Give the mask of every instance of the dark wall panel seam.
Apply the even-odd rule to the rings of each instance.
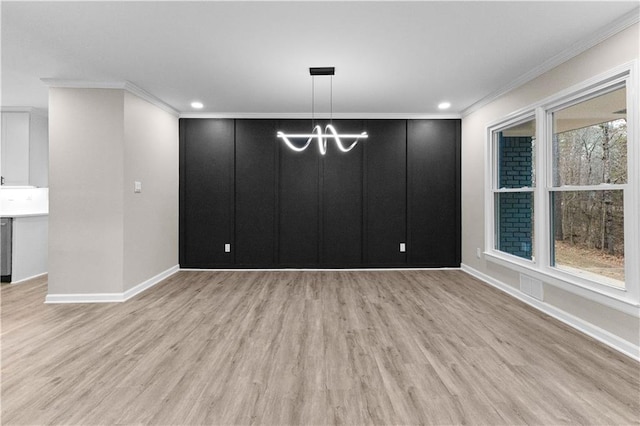
[[[361,156],[362,177],[361,186],[361,261],[364,265],[368,262],[367,243],[368,221],[368,196],[367,198],[368,190],[367,186],[368,170],[368,164],[367,149],[368,145],[364,143]],[[363,124],[369,124],[366,120]]]
[[[233,261],[233,265],[237,263],[236,257],[237,247],[236,243],[237,241],[236,225],[237,197],[237,184],[236,186],[237,178],[237,137],[236,139],[237,131],[237,120],[233,120],[233,127],[234,131],[233,136],[233,162],[232,160],[233,169],[232,173],[233,179],[233,189],[232,193],[233,195],[232,212],[230,215],[230,226],[232,226],[232,230],[231,253]]]
[[[324,262],[324,257],[322,239],[324,226],[324,216],[323,211],[324,205],[323,201],[324,181],[324,162],[322,157],[318,157],[317,161],[318,169],[318,182],[317,225],[317,251],[316,256],[317,262],[322,266]]]
[[[410,174],[409,151],[409,125],[410,121],[405,119],[405,197],[405,247],[404,260],[406,264],[410,263],[411,256],[410,254],[413,247],[411,235],[410,220],[411,217],[410,208],[411,203],[409,187],[410,189]]]
[[[187,242],[186,237],[185,199],[186,183],[186,163],[185,159],[186,141],[186,121],[180,118],[179,123],[179,213],[179,264],[182,266],[189,266],[186,264],[185,251]]]
[[[457,266],[460,266],[461,262],[461,238],[462,234],[461,223],[461,161],[461,120],[456,120],[456,232],[456,253],[455,257]]]
[[[280,216],[279,212],[280,206],[280,145],[276,139],[275,147],[273,151],[274,159],[274,212],[273,231],[274,233],[273,238],[274,252],[272,258],[275,265],[280,264],[280,240],[279,242]],[[279,126],[277,121],[274,122]]]

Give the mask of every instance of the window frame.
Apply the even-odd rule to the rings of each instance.
[[[553,95],[541,101],[526,107],[486,126],[485,173],[485,258],[489,261],[535,277],[549,284],[631,314],[637,314],[640,298],[640,262],[631,259],[640,259],[640,179],[639,115],[640,94],[638,88],[638,60],[634,60]],[[553,151],[552,147],[553,112],[602,95],[622,86],[626,87],[627,119],[627,183],[611,185],[611,189],[623,189],[624,206],[625,288],[616,287],[563,271],[551,264],[551,257],[553,240],[551,195],[559,189],[553,186]],[[496,244],[498,218],[495,205],[499,168],[496,138],[497,133],[509,127],[532,119],[536,119],[535,169],[536,181],[533,188],[533,230],[535,237],[532,248],[533,259],[529,260],[498,250]],[[587,190],[587,186],[564,186],[562,190],[577,189],[581,191]],[[599,185],[595,188],[599,190],[605,189]]]
[[[491,174],[492,212],[493,224],[491,248],[496,251],[508,257],[523,261],[528,263],[535,264],[537,259],[536,255],[537,251],[534,243],[531,248],[532,259],[528,259],[511,254],[497,249],[497,242],[499,234],[498,224],[500,219],[499,215],[496,211],[497,200],[500,194],[505,193],[531,193],[533,197],[533,204],[534,214],[531,216],[534,224],[532,232],[535,236],[535,225],[537,222],[535,217],[536,201],[535,197],[537,182],[533,183],[531,187],[511,188],[500,188],[500,169],[499,164],[500,158],[498,134],[515,126],[534,120],[537,133],[537,122],[535,112],[529,111],[523,114],[520,114],[494,128],[490,135],[491,141],[491,159],[493,167]],[[533,163],[533,167],[537,168],[537,154]],[[536,140],[536,151],[537,149],[538,141]],[[531,172],[537,172],[535,169]]]

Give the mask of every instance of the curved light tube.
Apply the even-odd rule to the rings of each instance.
[[[277,137],[282,139],[289,148],[298,152],[304,151],[311,143],[315,139],[318,143],[319,150],[321,155],[325,155],[327,151],[327,143],[330,138],[334,140],[339,150],[343,152],[348,152],[356,146],[360,139],[365,139],[369,137],[366,131],[359,134],[339,134],[333,125],[329,124],[325,128],[324,134],[320,125],[316,125],[310,134],[286,134],[280,131],[277,132]],[[301,147],[294,145],[290,140],[290,138],[308,138],[305,144]],[[341,138],[355,138],[354,142],[348,146],[343,143]]]
[[[287,135],[282,132],[278,131],[277,133],[277,137],[283,139],[283,140],[288,147],[293,150],[299,152],[303,151],[308,147],[311,142],[313,135],[311,135],[304,146],[300,147],[295,146],[288,138],[291,137],[293,138],[298,137],[306,137],[310,135]]]

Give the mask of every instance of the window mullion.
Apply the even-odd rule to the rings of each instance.
[[[551,139],[551,131],[548,125],[548,117],[543,108],[538,107],[536,110],[536,133],[538,136],[536,143],[536,161],[535,166],[536,180],[536,184],[534,196],[534,204],[535,208],[534,215],[535,249],[537,266],[543,269],[549,266],[550,258],[550,237],[551,233],[550,212],[548,188],[550,182],[548,172],[551,159],[550,151]]]
[[[632,66],[626,82],[627,94],[627,179],[627,186],[624,191],[625,231],[625,251],[628,259],[640,259],[640,194],[640,146],[640,128],[638,124],[640,120],[640,91],[638,87],[640,83],[639,68],[639,63],[636,59]],[[640,301],[640,263],[636,261],[625,262],[625,273],[627,277],[626,288],[633,300]]]
[[[561,186],[557,187],[549,186],[548,190],[551,192],[577,192],[584,191],[582,192],[591,191],[596,191],[619,190],[624,190],[628,188],[628,184],[609,184],[605,185],[602,184],[598,185],[585,185],[577,186],[569,185]]]

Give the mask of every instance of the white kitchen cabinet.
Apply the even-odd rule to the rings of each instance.
[[[30,113],[26,112],[2,112],[1,149],[1,172],[5,185],[15,186],[22,185],[29,185],[29,162],[30,140]]]
[[[12,267],[12,283],[18,283],[38,276],[47,273],[48,267],[48,215],[41,216],[19,217],[15,217],[13,221]]]
[[[4,178],[4,184],[8,186],[22,186],[29,185],[39,187],[48,187],[48,121],[46,116],[32,112],[30,109],[26,111],[2,111],[1,145],[0,151],[1,165],[1,173]]]
[[[29,279],[47,272],[48,252],[48,188],[9,188],[0,186],[0,217],[13,219],[12,224],[12,250],[6,250],[4,245],[2,254],[10,252],[12,269],[10,274],[3,273],[3,275],[10,275],[12,283],[20,282]]]

